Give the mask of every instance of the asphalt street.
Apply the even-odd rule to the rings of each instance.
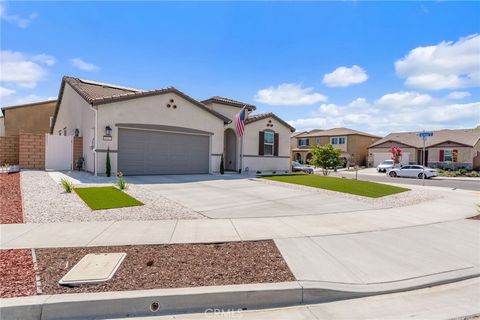
[[[442,180],[438,178],[434,178],[430,179],[425,179],[425,186],[444,187],[455,189],[462,189],[469,190],[480,191],[480,181],[478,180],[473,181],[457,180]],[[423,181],[421,179],[409,178],[395,178],[389,177],[383,174],[375,175],[368,174],[364,174],[358,173],[358,179],[360,180],[390,183],[406,184],[415,185],[422,185]],[[332,173],[332,175],[339,176],[344,176],[350,178],[355,176],[353,172],[343,173],[342,171],[337,173]]]

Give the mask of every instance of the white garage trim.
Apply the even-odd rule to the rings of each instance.
[[[116,127],[135,130],[152,131],[157,131],[171,133],[185,134],[196,135],[201,135],[210,136],[214,133],[205,131],[194,129],[182,127],[170,126],[162,125],[140,124],[124,124],[120,123],[115,125]]]

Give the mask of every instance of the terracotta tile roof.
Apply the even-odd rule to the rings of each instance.
[[[322,130],[318,129],[312,130],[306,133],[296,136],[299,138],[315,137],[330,136],[356,135],[368,136],[371,137],[380,138],[380,137],[364,132],[359,131],[347,128],[331,128],[333,129]]]
[[[445,130],[433,131],[433,137],[426,138],[426,147],[430,147],[448,141],[472,147],[480,140],[480,129],[458,129],[454,130],[444,129]],[[391,133],[385,137],[377,141],[369,147],[374,147],[389,141],[393,141],[417,148],[423,148],[423,140],[416,135],[421,131],[414,132],[403,132]]]
[[[217,96],[215,96],[208,99],[202,101],[202,103],[206,104],[213,103],[217,103],[224,104],[241,108],[244,106],[251,110],[256,110],[256,106],[254,105],[239,101],[228,98]]]
[[[251,115],[248,116],[245,122],[246,125],[258,121],[271,117],[275,119],[291,130],[291,132],[295,132],[295,128],[290,125],[282,119],[277,116],[271,112],[267,112],[269,113],[263,113]]]
[[[213,110],[197,100],[189,96],[177,89],[172,87],[154,90],[143,90],[135,89],[109,84],[80,79],[72,77],[64,76],[61,85],[51,131],[52,133],[55,124],[63,93],[65,83],[67,83],[85,100],[92,105],[100,105],[125,100],[170,93],[174,93],[197,106],[221,119],[226,123],[230,123],[232,120]]]

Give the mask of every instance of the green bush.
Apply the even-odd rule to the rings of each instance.
[[[74,187],[72,182],[64,178],[61,179],[61,184],[63,188],[65,193],[71,193]]]
[[[220,167],[220,171],[221,175],[223,175],[225,171],[224,164],[224,157],[222,153],[221,158]]]
[[[107,148],[106,163],[106,176],[109,177],[111,176],[111,167],[110,158],[109,147]]]
[[[474,171],[466,173],[466,176],[473,177],[480,177],[480,173],[476,171]]]
[[[127,189],[127,185],[125,180],[123,178],[123,173],[119,171],[118,173],[117,171],[117,184],[120,190],[124,190]]]
[[[458,172],[460,175],[465,175],[467,172],[467,170],[463,168],[461,169],[459,169]]]

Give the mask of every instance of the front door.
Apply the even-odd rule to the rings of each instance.
[[[225,170],[234,171],[236,171],[236,136],[235,132],[231,129],[227,129],[226,131],[225,129],[224,140],[224,164]]]

